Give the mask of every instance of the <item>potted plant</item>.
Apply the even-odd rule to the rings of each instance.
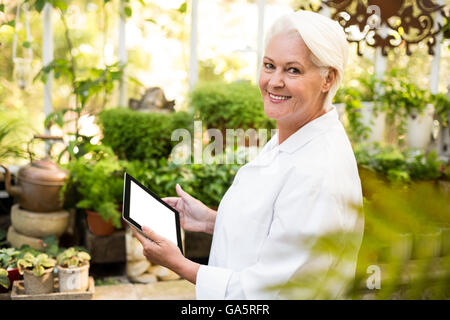
[[[91,258],[87,252],[70,247],[57,256],[57,267],[59,278],[59,292],[76,291],[86,291],[89,286],[89,270],[90,264],[89,262]]]
[[[43,253],[35,255],[30,252],[26,252],[22,259],[19,259],[17,263],[19,273],[24,276],[24,281],[25,293],[30,295],[35,294],[45,294],[53,292],[54,280],[53,272],[56,264],[56,260]]]
[[[349,134],[351,139],[354,143],[363,142],[382,142],[384,139],[386,113],[384,106],[375,95],[375,86],[378,82],[373,75],[368,77],[361,77],[358,79],[359,83],[358,87],[349,87],[340,89],[339,94],[335,99],[338,103],[343,122],[345,126],[349,129]],[[344,107],[345,112],[341,111]]]
[[[391,126],[395,129],[397,138],[400,144],[406,143],[409,148],[415,148],[424,149],[430,141],[434,117],[434,108],[431,97],[430,92],[420,88],[414,84],[400,78],[395,77],[396,73],[392,72],[385,82],[383,80],[383,94],[380,99],[387,110],[387,116]]]
[[[96,160],[81,158],[73,160],[67,166],[69,173],[69,179],[63,187],[61,191],[64,195],[70,189],[75,189],[77,194],[77,200],[75,204],[78,208],[85,209],[89,230],[94,234],[100,236],[108,235],[114,232],[115,228],[119,229],[122,228],[121,219],[121,213],[119,210],[123,190],[123,176],[119,161],[112,157],[106,157],[100,160]]]
[[[2,248],[0,251],[0,268],[6,271],[9,285],[5,288],[0,287],[0,292],[6,292],[11,290],[12,285],[15,280],[19,280],[21,277],[18,270],[17,265],[17,259],[20,253],[20,251],[14,248]],[[2,284],[4,283],[2,280]]]

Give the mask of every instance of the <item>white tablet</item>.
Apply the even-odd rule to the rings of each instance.
[[[123,210],[122,214],[124,220],[130,224],[143,234],[142,226],[146,226],[150,228],[160,235],[171,241],[177,245],[183,254],[179,217],[179,213],[146,187],[139,182],[133,177],[126,172],[124,176]]]

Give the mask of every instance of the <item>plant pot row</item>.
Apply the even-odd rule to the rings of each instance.
[[[55,273],[57,273],[59,278],[59,292],[83,292],[87,290],[89,286],[89,281],[90,255],[86,252],[78,250],[72,247],[67,249],[58,255],[56,259],[51,258],[46,254],[40,253],[35,255],[31,253],[26,253],[23,258],[17,260],[17,266],[20,273],[23,274],[24,282],[25,294],[30,295],[54,293]]]
[[[66,268],[59,266],[45,270],[43,275],[39,276],[34,275],[33,271],[25,270],[23,275],[24,281],[25,293],[29,295],[40,294],[45,294],[52,293],[54,289],[55,271],[56,269],[59,280],[59,292],[83,292],[87,290],[89,285],[89,269],[90,265],[87,264],[83,266],[75,268]]]
[[[405,140],[408,147],[411,148],[425,149],[430,142],[433,131],[434,111],[433,105],[428,104],[423,114],[413,114],[409,115],[406,124],[406,129]],[[374,102],[370,101],[364,101],[360,103],[364,106],[360,111],[362,124],[370,130],[369,136],[366,140],[366,142],[383,142],[389,138],[388,129],[386,123],[386,111],[381,111],[374,115]],[[336,105],[341,121],[345,121],[345,104],[341,103]]]
[[[415,234],[409,233],[399,234],[395,240],[382,250],[379,256],[380,262],[417,260],[437,258],[438,257],[450,257],[450,227],[441,227],[432,232]]]

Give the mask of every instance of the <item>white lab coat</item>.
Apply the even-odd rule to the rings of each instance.
[[[253,160],[241,167],[220,203],[216,220],[208,265],[202,265],[199,269],[196,280],[196,299],[286,299],[341,298],[347,284],[354,276],[357,257],[363,233],[363,218],[351,207],[350,202],[362,206],[362,191],[355,158],[350,143],[333,105],[332,110],[308,123],[279,145],[276,134]],[[336,254],[336,250],[330,250],[319,256],[313,254],[314,242],[308,242],[304,239],[313,240],[326,233],[338,231],[355,236],[335,244],[347,250],[345,255]],[[298,282],[294,290],[281,289],[267,290],[267,287],[281,285],[311,279],[313,286]],[[337,278],[329,277],[337,272],[342,276]]]

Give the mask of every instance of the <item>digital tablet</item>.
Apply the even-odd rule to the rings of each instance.
[[[125,172],[124,177],[123,210],[122,214],[124,220],[130,224],[143,234],[142,226],[146,226],[150,228],[160,235],[171,241],[177,245],[183,254],[181,236],[181,232],[178,212],[162,200],[155,194],[129,174]]]

